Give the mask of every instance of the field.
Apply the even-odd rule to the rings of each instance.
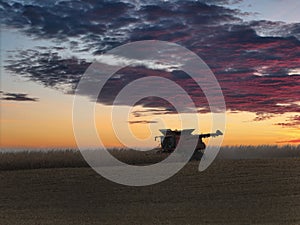
[[[182,225],[187,224],[300,224],[300,157],[296,157],[299,152],[294,150],[283,157],[282,154],[271,157],[256,158],[252,155],[247,159],[233,159],[224,153],[204,172],[197,172],[199,161],[191,161],[178,173],[168,180],[151,186],[141,187],[129,187],[116,184],[104,179],[87,166],[78,153],[70,151],[57,153],[6,153],[0,154],[0,165],[2,165],[0,173],[0,225],[36,225],[61,224],[72,225],[97,224],[101,225],[110,224],[116,225],[123,224],[178,224]],[[141,161],[143,154],[135,158],[129,157],[122,151],[117,155],[125,161],[129,161],[133,164]],[[147,162],[159,160],[159,156],[143,155],[147,157]]]

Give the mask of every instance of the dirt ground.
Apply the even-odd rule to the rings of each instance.
[[[106,180],[89,168],[64,168],[0,171],[0,225],[61,225],[71,225],[110,224],[114,225],[125,224],[135,225],[148,224],[173,224],[274,224],[300,224],[300,158],[288,158],[286,159],[235,160],[217,160],[204,172],[197,172],[198,162],[191,162],[177,174],[168,180],[155,185],[143,187],[129,187],[116,184]]]

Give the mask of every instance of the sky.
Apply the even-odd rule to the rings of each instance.
[[[223,145],[279,145],[300,143],[300,39],[300,2],[296,0],[263,0],[259,1],[227,0],[170,1],[106,0],[44,0],[0,0],[1,34],[1,80],[0,95],[1,101],[0,148],[61,148],[76,147],[72,121],[74,96],[77,85],[88,67],[107,52],[121,45],[146,40],[157,40],[175,43],[193,52],[203,60],[211,70],[219,83],[224,96],[226,107],[226,127],[223,131]],[[209,105],[201,89],[196,86],[187,74],[173,66],[155,62],[144,62],[121,69],[109,80],[96,100],[86,93],[79,97],[95,106],[95,125],[102,142],[109,147],[156,147],[159,143],[153,139],[161,128],[181,129],[186,128],[194,128],[196,133],[214,133]],[[124,102],[119,105],[113,105],[118,92],[135,80],[154,76],[169,79],[184,88],[190,96],[198,110],[196,114],[199,123],[181,124],[180,116],[169,103],[158,98],[143,99],[133,107]],[[85,120],[86,114],[83,108],[80,127],[86,136],[86,146],[90,147],[89,138]],[[131,133],[121,132],[121,137],[115,135],[114,130],[129,128]],[[122,63],[115,58],[106,57],[107,63]],[[125,117],[120,113],[127,110],[131,112]],[[111,119],[111,112],[115,108],[115,117]],[[186,112],[185,116],[192,117],[191,112]],[[113,128],[115,122],[119,123]]]

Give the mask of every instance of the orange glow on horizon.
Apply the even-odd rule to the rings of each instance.
[[[33,148],[76,148],[76,141],[73,133],[72,120],[72,101],[68,101],[63,103],[54,102],[21,103],[9,102],[1,103],[1,148],[16,148],[20,147]],[[255,114],[247,112],[229,113],[227,113],[226,129],[224,136],[223,146],[228,145],[279,145],[292,144],[297,145],[300,143],[289,143],[284,141],[296,139],[300,139],[300,131],[296,128],[283,128],[275,124],[284,120],[295,114],[289,114],[276,117],[261,121],[253,121]],[[128,121],[140,120],[131,114],[126,121],[120,122],[119,126],[129,126],[134,136],[140,139],[141,142],[134,142],[131,135],[127,133],[122,134],[122,138],[128,142],[131,146],[142,147],[157,147],[159,143],[154,141],[154,136],[160,135],[157,129],[167,127],[173,129],[182,129],[178,115],[145,116],[141,119],[146,121],[151,120],[157,121],[157,123],[138,123],[128,124]],[[98,132],[105,146],[110,148],[115,147],[124,147],[115,135],[112,127],[110,118],[99,112],[99,109],[109,112],[110,106],[102,107],[96,106],[96,124]],[[197,130],[193,133],[205,133],[210,132],[210,123],[202,121],[210,121],[210,114],[204,114],[199,116],[199,122],[198,127],[201,127],[201,131]],[[135,144],[138,143],[143,143],[142,141],[147,144]],[[84,120],[82,125],[84,128]],[[155,132],[152,135],[151,131]],[[89,147],[89,142],[86,146]]]

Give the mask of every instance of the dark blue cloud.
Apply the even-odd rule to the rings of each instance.
[[[8,65],[7,64],[6,69],[14,72],[17,74],[25,76],[32,80],[42,84],[47,87],[62,89],[65,93],[72,92],[75,88],[84,72],[90,64],[83,60],[78,59],[74,57],[66,59],[61,57],[56,53],[48,52],[40,52],[37,50],[29,50],[25,51],[18,51],[18,57],[7,61]]]

